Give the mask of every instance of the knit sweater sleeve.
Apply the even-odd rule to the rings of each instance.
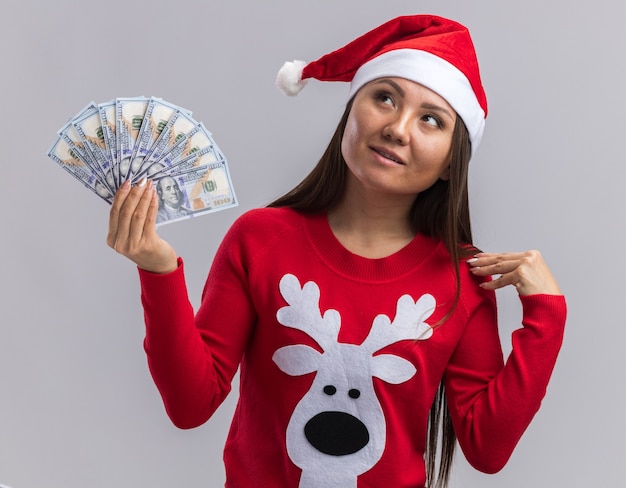
[[[466,329],[451,358],[444,377],[449,406],[458,440],[468,462],[478,470],[491,474],[502,469],[508,460],[523,433],[540,407],[562,343],[566,313],[566,304],[563,296],[549,295],[534,295],[521,297],[523,314],[522,327],[512,334],[512,351],[504,363],[497,328],[497,318],[494,293],[483,293],[481,304],[472,308]]]
[[[179,268],[168,275],[157,275],[139,269],[146,330],[144,345],[147,355],[150,372],[162,398],[167,414],[175,425],[181,428],[194,428],[206,422],[230,392],[232,379],[236,373],[253,328],[255,313],[245,283],[241,260],[232,257],[237,253],[236,232],[231,232],[224,239],[216,255],[203,291],[201,304],[196,315],[189,300],[185,282],[183,261],[179,258]]]

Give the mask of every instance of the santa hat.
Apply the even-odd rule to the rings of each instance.
[[[343,47],[312,62],[296,61],[285,63],[278,73],[276,84],[285,94],[293,96],[300,92],[310,78],[326,81],[351,81],[349,99],[366,83],[382,77],[400,77],[422,84],[444,98],[462,119],[468,129],[473,155],[482,137],[487,113],[487,101],[482,85],[474,46],[467,28],[457,22],[433,15],[415,15],[395,18],[359,37]]]

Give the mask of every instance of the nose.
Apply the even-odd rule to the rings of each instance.
[[[355,417],[347,413],[332,411],[326,411],[318,414],[309,420],[305,426],[305,436],[314,448],[323,453],[335,456],[343,456],[356,453],[368,444],[370,439],[368,430],[364,423]]]
[[[395,113],[384,127],[383,132],[384,138],[402,145],[408,144],[410,139],[410,131],[409,129],[410,119],[407,114],[401,113]]]

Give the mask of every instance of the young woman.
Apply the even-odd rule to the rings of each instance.
[[[138,265],[147,327],[145,346],[151,371],[172,422],[183,429],[205,423],[228,394],[234,373],[241,368],[239,400],[224,452],[228,487],[402,487],[445,486],[456,438],[469,462],[482,472],[495,472],[503,467],[542,401],[561,344],[566,314],[565,299],[538,251],[502,254],[480,253],[472,244],[467,195],[467,165],[481,138],[487,106],[468,29],[453,21],[433,16],[419,15],[394,19],[313,63],[294,62],[281,71],[278,82],[287,93],[296,93],[307,78],[352,82],[347,108],[325,153],[308,178],[267,208],[247,212],[232,225],[215,257],[196,314],[188,300],[182,259],[154,231],[159,203],[151,181],[119,190],[112,205],[107,244]],[[513,350],[505,364],[499,342],[494,289],[515,285],[523,305],[522,327],[513,333]],[[440,429],[441,461],[438,471],[434,468]]]

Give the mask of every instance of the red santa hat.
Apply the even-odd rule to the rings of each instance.
[[[294,96],[304,87],[310,77],[323,81],[351,81],[349,99],[366,83],[382,77],[400,77],[419,83],[440,95],[451,105],[464,122],[468,130],[473,154],[482,138],[487,112],[487,100],[481,81],[475,50],[468,29],[457,22],[433,15],[415,15],[395,18],[359,37],[343,47],[312,62],[296,61],[285,63],[278,73],[276,84],[287,95]]]

